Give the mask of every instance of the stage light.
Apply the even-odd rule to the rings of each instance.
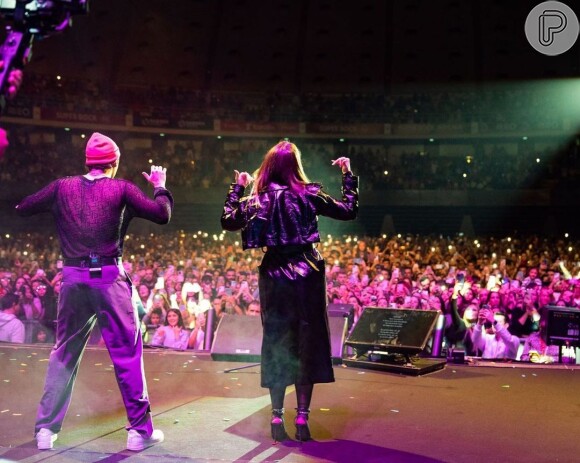
[[[522,139],[523,141],[527,141],[528,139],[528,137],[527,136],[523,136]]]
[[[386,177],[388,175],[388,171],[386,170],[383,172]]]
[[[464,172],[462,176],[464,177],[462,178],[464,178],[468,177],[467,176],[466,172],[465,174]]]
[[[431,141],[431,143],[435,141],[435,139],[434,138],[430,138],[429,141],[430,143]]]
[[[536,162],[539,163],[540,163],[540,158],[536,158]]]
[[[570,237],[569,236],[568,232],[567,234],[566,232],[564,236],[566,237],[564,238],[566,238]]]
[[[571,246],[569,247],[568,248],[568,252],[572,252],[573,251],[573,247]]]
[[[8,239],[11,237],[9,236],[11,235],[7,234],[4,236]]]

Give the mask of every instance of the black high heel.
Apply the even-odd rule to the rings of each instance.
[[[295,420],[296,432],[295,436],[296,440],[301,441],[308,441],[312,439],[311,436],[308,421],[310,409],[297,408],[297,415]]]
[[[284,415],[284,408],[279,409],[272,409],[271,428],[271,435],[273,440],[277,442],[281,442],[287,440],[289,437],[285,431],[283,413]]]

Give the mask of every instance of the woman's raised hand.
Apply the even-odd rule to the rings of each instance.
[[[340,165],[338,166],[342,168],[342,173],[346,173],[350,171],[350,159],[347,157],[340,157],[335,160],[332,160],[332,165]]]
[[[240,172],[236,170],[234,170],[235,176],[235,183],[244,187],[247,187],[253,180],[252,176],[248,173],[244,171],[245,172]]]

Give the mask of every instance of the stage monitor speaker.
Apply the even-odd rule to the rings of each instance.
[[[422,310],[391,308],[366,307],[344,344],[353,348],[356,353],[355,357],[345,357],[343,363],[350,367],[355,367],[413,375],[425,374],[443,369],[447,361],[440,358],[426,358],[418,356],[425,348],[440,317],[440,311],[434,310]]]
[[[547,311],[546,323],[547,343],[562,346],[571,346],[580,347],[580,310],[576,308],[556,306],[547,306],[543,309]]]
[[[211,352],[212,360],[228,361],[259,362],[261,355],[261,347],[263,335],[260,317],[226,314],[221,318],[215,334]],[[331,339],[331,352],[333,364],[338,364],[342,363],[343,349],[347,330],[348,318],[342,317],[329,317],[329,327]]]
[[[330,303],[327,308],[328,316],[331,317],[344,317],[348,319],[348,330],[352,327],[354,320],[354,304],[338,303]]]
[[[417,354],[424,350],[438,320],[440,311],[434,310],[423,310],[392,308],[366,307],[345,343],[356,348],[410,354]]]
[[[211,356],[213,360],[250,362],[259,362],[261,355],[261,346],[263,337],[261,319],[259,316],[250,316],[225,314],[220,321],[215,334],[211,350]]]
[[[348,318],[343,316],[331,316],[328,318],[329,324],[329,328],[331,340],[331,355],[333,364],[341,364],[342,362],[344,345],[348,327]]]

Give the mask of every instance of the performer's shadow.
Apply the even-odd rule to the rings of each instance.
[[[274,444],[269,435],[269,408],[265,408],[251,415],[230,427],[225,431],[245,438],[256,441],[258,445],[235,461],[239,463],[250,461],[263,462],[271,462],[281,460],[291,455],[336,463],[381,463],[387,461],[391,463],[442,463],[442,461],[422,455],[394,449],[388,447],[389,436],[384,429],[376,429],[375,442],[385,442],[385,446],[368,443],[358,442],[354,440],[332,437],[333,433],[338,436],[345,433],[343,418],[347,410],[335,410],[338,414],[332,431],[326,429],[314,420],[311,420],[312,436],[320,440],[301,442],[290,440]],[[294,432],[294,426],[289,415],[286,429],[291,437]]]
[[[302,443],[294,441],[288,441],[276,444],[274,452],[268,452],[267,456],[260,460],[259,456],[273,447],[273,443],[263,443],[258,446],[235,461],[240,463],[250,461],[272,462],[281,460],[292,454],[297,454],[322,461],[327,461],[335,463],[351,463],[355,461],[359,463],[383,463],[387,461],[391,463],[443,463],[443,461],[429,457],[398,450],[347,440],[338,439],[330,441],[310,441]]]

